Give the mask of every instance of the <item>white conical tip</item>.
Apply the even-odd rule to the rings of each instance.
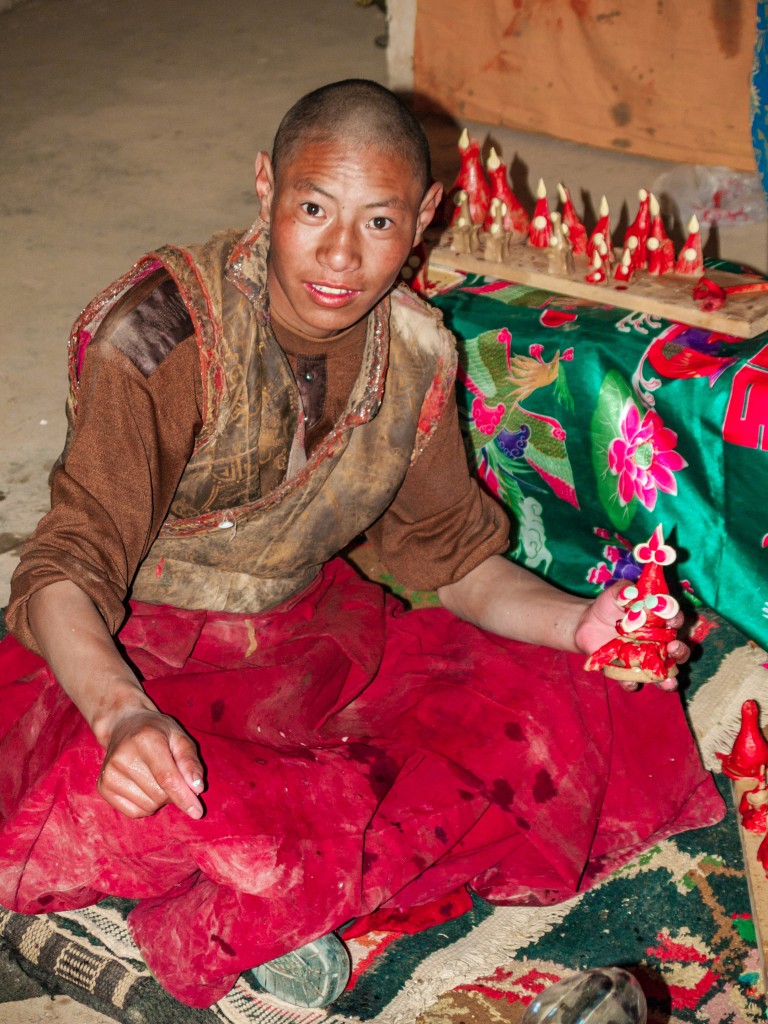
[[[695,214],[693,214],[689,222],[688,227],[688,232],[691,234],[699,232],[700,228],[699,222]]]
[[[601,201],[599,211],[600,216],[603,217],[608,216],[609,212],[609,208],[606,196],[603,194]]]
[[[468,149],[470,142],[468,132],[466,128],[464,128],[461,134],[459,139],[458,144],[459,149],[464,150]]]
[[[649,202],[650,210],[651,215],[654,217],[658,216],[660,211],[660,206],[658,201],[656,197],[653,193],[650,193],[650,198]]]
[[[599,253],[597,250],[593,253],[592,264],[592,269],[598,269],[601,265],[602,261]]]
[[[648,197],[648,192],[644,188],[640,188],[638,192],[638,196],[641,203],[645,201]]]
[[[544,182],[543,178],[540,178],[538,183],[537,190],[537,198],[541,199],[547,197],[547,191]]]
[[[494,171],[502,164],[496,152],[494,147],[491,147],[490,153],[488,157],[486,165],[487,169]]]
[[[565,204],[567,201],[567,193],[562,183],[558,183],[557,187],[559,196],[561,202]]]
[[[628,267],[631,263],[632,255],[631,249],[627,248],[623,251],[621,263],[624,267]]]

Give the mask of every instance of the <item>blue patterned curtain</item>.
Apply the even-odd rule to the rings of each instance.
[[[754,55],[751,96],[751,117],[752,137],[758,171],[761,177],[764,191],[768,194],[768,0],[757,0],[757,31]]]

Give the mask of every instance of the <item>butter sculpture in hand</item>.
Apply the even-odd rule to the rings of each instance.
[[[676,551],[665,543],[661,525],[658,525],[647,543],[637,545],[633,550],[634,557],[643,567],[638,581],[625,584],[618,592],[617,602],[624,610],[624,615],[616,623],[617,636],[587,658],[585,668],[592,670],[602,669],[607,677],[624,681],[657,682],[677,675],[677,662],[669,655],[668,644],[676,638],[676,630],[670,627],[669,622],[679,611],[679,604],[669,593],[663,567],[676,561]]]

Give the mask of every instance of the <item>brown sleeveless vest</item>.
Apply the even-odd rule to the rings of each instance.
[[[433,432],[454,382],[456,363],[455,341],[442,325],[439,314],[409,292],[397,289],[371,312],[361,371],[341,418],[308,460],[304,452],[302,403],[288,363],[269,326],[266,286],[267,235],[259,223],[243,237],[237,232],[220,233],[201,246],[163,248],[144,257],[133,269],[91,303],[76,323],[70,340],[70,420],[77,414],[78,370],[86,345],[113,304],[132,285],[162,265],[171,274],[192,317],[198,343],[203,380],[203,426],[164,523],[134,581],[131,596],[142,601],[213,610],[258,612],[274,606],[312,582],[323,564],[378,518],[392,501],[411,462],[416,459]]]

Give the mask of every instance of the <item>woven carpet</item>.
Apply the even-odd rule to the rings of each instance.
[[[637,976],[648,998],[650,1023],[764,1021],[767,1011],[736,824],[732,811],[721,824],[661,843],[592,890],[564,904],[545,908],[494,908],[478,899],[468,914],[414,935],[378,931],[350,941],[355,970],[350,986],[330,1010],[294,1010],[260,995],[244,976],[226,998],[209,1010],[190,1010],[169,997],[150,976],[128,934],[124,917],[132,904],[114,898],[84,911],[28,917],[0,910],[0,1021],[5,1021],[2,1004],[46,993],[64,993],[125,1024],[317,1024],[454,1024],[518,1022],[536,992],[578,969],[612,964],[625,966]],[[715,615],[701,610],[693,630],[695,657],[683,676],[683,696],[707,766],[716,767],[715,750],[726,749],[738,728],[738,711],[744,698],[753,696],[768,709],[768,655]]]

